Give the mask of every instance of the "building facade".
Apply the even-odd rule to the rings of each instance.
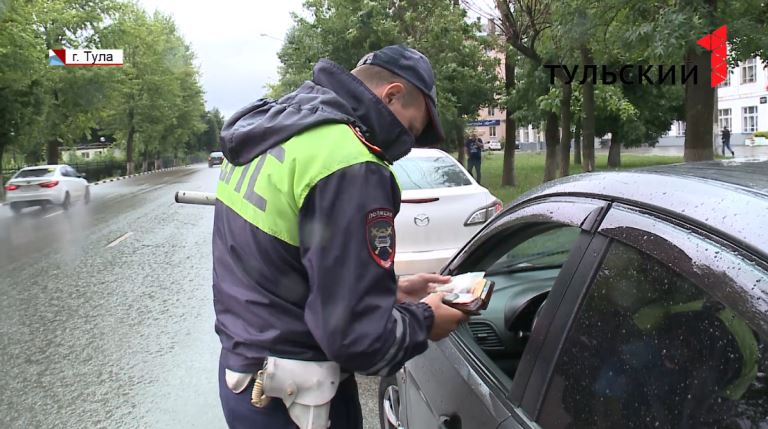
[[[768,131],[768,69],[761,58],[751,58],[730,69],[726,81],[717,87],[717,136],[716,147],[720,144],[720,132],[726,125],[731,132],[731,145],[754,144],[752,137],[756,131]],[[658,145],[663,146],[683,146],[686,126],[684,122],[674,122],[667,135],[661,138]]]

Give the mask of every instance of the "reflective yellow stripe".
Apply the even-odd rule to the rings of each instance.
[[[298,213],[308,193],[319,181],[339,170],[359,163],[372,162],[388,167],[385,163],[370,152],[347,125],[339,124],[321,125],[294,137],[283,144],[256,158],[246,165],[235,166],[226,161],[222,165],[217,190],[217,198],[244,219],[262,231],[294,246],[299,246]]]

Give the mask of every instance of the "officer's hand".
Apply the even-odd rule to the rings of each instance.
[[[429,273],[420,273],[413,275],[400,277],[397,286],[397,298],[398,302],[417,302],[425,297],[439,285],[448,283],[452,280],[450,276],[445,276]]]
[[[467,320],[468,316],[462,312],[444,304],[442,300],[445,294],[441,293],[432,293],[421,301],[428,304],[432,308],[434,315],[434,321],[432,329],[430,333],[429,339],[433,341],[439,341],[447,336],[458,327],[461,322]]]

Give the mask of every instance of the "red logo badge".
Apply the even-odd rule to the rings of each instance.
[[[725,81],[728,73],[727,62],[727,26],[723,25],[711,33],[701,38],[696,42],[702,47],[711,52],[711,85],[713,88]]]
[[[392,267],[395,255],[395,235],[393,211],[391,209],[382,208],[369,211],[366,215],[366,235],[370,254],[376,263],[382,267],[388,269]]]

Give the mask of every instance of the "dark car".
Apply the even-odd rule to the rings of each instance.
[[[442,270],[449,275],[481,271],[496,285],[489,307],[442,341],[431,343],[426,352],[408,362],[395,376],[382,379],[379,394],[381,427],[428,428],[768,428],[768,211],[768,159],[685,164],[624,172],[580,175],[557,181],[524,195],[491,220]]]
[[[210,168],[215,165],[220,165],[222,164],[224,160],[224,156],[222,152],[218,151],[216,152],[211,152],[208,157],[208,164],[209,168]]]

